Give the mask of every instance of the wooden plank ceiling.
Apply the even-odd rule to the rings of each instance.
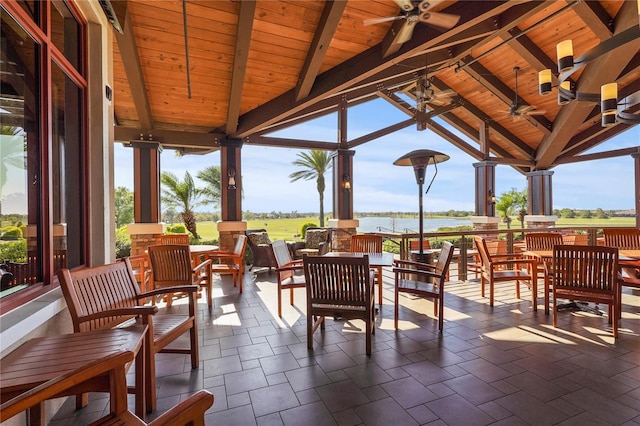
[[[120,15],[124,34],[116,33],[114,62],[115,140],[152,140],[188,153],[207,153],[218,149],[221,140],[242,138],[244,143],[305,149],[349,149],[408,126],[435,132],[478,160],[491,159],[524,172],[547,169],[564,162],[578,161],[583,152],[633,127],[623,123],[601,127],[599,103],[574,101],[560,107],[555,91],[545,96],[538,95],[537,72],[551,67],[557,85],[556,43],[572,38],[576,60],[629,29],[632,41],[599,54],[571,76],[579,92],[598,93],[601,84],[618,81],[620,99],[640,93],[640,31],[636,2],[618,0],[596,1],[437,1],[428,11],[459,15],[458,24],[447,30],[422,22],[416,24],[410,40],[396,43],[398,31],[406,24],[407,18],[365,25],[367,19],[398,16],[404,13],[393,0],[205,1],[128,0],[126,16]],[[348,107],[381,97],[408,114],[406,120],[363,137],[338,143],[270,137],[266,134],[337,110],[341,104]],[[422,113],[418,111],[412,89],[426,70],[433,96]],[[540,114],[512,116],[509,111],[517,96],[519,106],[531,105]],[[437,116],[460,132],[456,135],[432,118]],[[628,155],[637,148],[614,151],[599,156]],[[629,105],[628,112],[638,114],[639,105]]]

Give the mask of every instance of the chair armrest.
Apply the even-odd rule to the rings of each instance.
[[[395,265],[402,268],[408,266],[414,266],[422,268],[432,269],[435,270],[435,266],[434,265],[418,262],[407,260],[394,259],[394,265]]]
[[[303,264],[301,260],[299,261],[294,261],[286,264],[281,267],[277,268],[276,267],[276,271],[292,271],[303,270]]]
[[[110,317],[131,316],[145,316],[157,314],[158,310],[157,306],[151,306],[145,305],[143,306],[135,306],[124,308],[120,308],[105,310],[98,312],[85,316],[78,318],[79,323]]]
[[[188,398],[177,405],[171,408],[148,424],[151,426],[175,425],[194,424],[200,424],[197,420],[202,420],[207,409],[212,406],[215,397],[209,392],[205,390],[200,390]]]
[[[521,258],[517,259],[492,261],[491,260],[491,265],[502,265],[523,264],[536,265],[541,262],[539,262],[535,259],[530,259]],[[494,257],[493,255],[492,258]]]
[[[237,257],[238,255],[234,252],[218,251],[214,251],[216,252],[212,252],[208,253],[208,258],[213,259],[225,258],[232,257]]]
[[[441,276],[432,271],[428,270],[424,270],[405,268],[400,268],[394,267],[393,270],[394,273],[397,274],[401,273],[414,274],[432,277],[436,278],[440,278]]]
[[[212,259],[210,258],[208,258],[193,268],[193,272],[194,272],[203,268],[207,266],[212,264]]]
[[[292,250],[295,252],[295,251],[300,249],[305,248],[306,244],[304,241],[296,241],[298,242],[287,243],[291,249]]]
[[[191,293],[199,291],[199,286],[195,285],[183,285],[185,286],[180,286],[162,287],[140,294],[139,299],[141,299],[157,295],[162,295],[170,293]]]

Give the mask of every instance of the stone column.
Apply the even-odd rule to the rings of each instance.
[[[528,185],[528,207],[529,215],[525,216],[525,221],[527,228],[546,228],[555,226],[557,220],[557,216],[553,215],[552,192],[552,176],[554,172],[549,170],[542,170],[530,172],[526,174]]]
[[[475,195],[475,215],[480,216],[495,217],[495,167],[497,163],[493,161],[481,161],[472,165],[475,169],[475,186],[476,190]]]
[[[346,252],[350,250],[351,236],[357,234],[357,228],[359,225],[359,221],[352,219],[328,219],[328,225],[331,230],[331,245],[330,250],[335,251]]]
[[[634,197],[636,216],[636,227],[640,229],[640,153],[636,153],[631,155],[634,160],[635,180]]]
[[[344,219],[348,220],[353,218],[353,169],[352,167],[355,151],[339,149],[336,155],[333,156],[333,217],[339,219]]]

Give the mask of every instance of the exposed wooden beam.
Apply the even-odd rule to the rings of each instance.
[[[512,105],[516,96],[516,92],[509,87],[478,62],[469,62],[474,59],[470,56],[463,59],[463,63],[469,63],[462,69],[477,81],[485,88],[492,93],[508,106]],[[550,134],[552,123],[542,115],[531,116],[525,115],[521,117],[533,125],[537,129],[546,135]],[[520,105],[530,105],[518,94],[519,101],[521,99]]]
[[[539,71],[545,69],[555,70],[557,66],[554,60],[545,54],[544,51],[527,36],[523,34],[519,28],[513,28],[503,38],[508,41],[509,46],[516,51],[516,53],[532,66],[535,70]],[[552,72],[553,83],[557,86],[557,76]]]
[[[417,109],[408,103],[408,102],[401,98],[393,92],[389,90],[378,91],[377,94],[378,96],[388,102],[392,105],[408,115],[412,116],[416,113]]]
[[[255,145],[276,147],[289,148],[295,148],[303,150],[314,149],[329,151],[334,151],[339,148],[339,144],[336,142],[315,141],[299,139],[293,139],[273,137],[261,136],[254,135],[243,139],[243,143],[249,145]]]
[[[513,147],[517,149],[521,154],[528,158],[532,158],[533,152],[534,150],[503,126],[496,122],[489,116],[472,103],[463,97],[459,95],[460,107],[463,108],[473,115],[480,121],[491,122],[491,128],[497,133],[511,143]],[[442,91],[451,89],[450,87],[436,77],[432,78],[432,86],[437,88]],[[497,148],[491,145],[490,149],[495,149]]]
[[[322,15],[303,66],[299,76],[296,88],[296,101],[306,97],[309,93],[324,59],[330,43],[337,28],[341,17],[347,4],[347,0],[328,0],[325,4]]]
[[[420,37],[414,37],[409,42],[405,43],[399,52],[386,58],[382,58],[380,45],[375,46],[337,66],[317,77],[311,92],[303,101],[295,102],[295,88],[289,91],[255,109],[241,117],[237,134],[232,136],[239,137],[258,132],[265,127],[295,114],[299,111],[326,97],[352,86],[393,66],[397,63],[412,57],[458,33],[464,31],[487,18],[503,11],[514,5],[509,1],[493,1],[491,2],[479,2],[476,8],[461,8],[460,12],[461,18],[459,24],[445,34],[429,26],[425,25],[415,30]]]
[[[115,36],[129,86],[130,93],[135,106],[139,122],[141,128],[148,130],[153,128],[153,118],[147,93],[147,90],[141,65],[136,42],[130,13],[126,13],[123,29],[124,33],[114,32]]]
[[[370,141],[374,140],[392,133],[405,128],[416,123],[415,117],[410,119],[400,122],[368,134],[350,141],[348,143],[349,148],[353,148],[363,144]]]
[[[554,164],[555,165],[566,164],[578,162],[588,161],[625,156],[629,156],[633,154],[637,154],[640,153],[640,146],[636,146],[638,147],[625,148],[603,152],[601,152],[576,156],[559,157]]]
[[[592,110],[592,105],[585,102],[572,101],[561,109],[554,122],[552,133],[544,137],[538,147],[536,155],[536,169],[541,170],[548,169],[573,137],[575,129],[581,126]],[[627,43],[627,44],[608,51],[585,66],[584,70],[577,83],[577,91],[589,93],[599,92],[600,86],[605,83],[616,80],[621,73],[633,59],[638,52],[637,43]],[[625,2],[621,8],[616,19],[616,35],[638,24],[636,6],[630,2]]]
[[[574,10],[580,18],[600,40],[605,40],[609,38],[613,35],[613,20],[606,10],[602,7],[598,1],[578,1],[574,9]]]
[[[126,143],[130,141],[143,142],[153,142],[162,144],[164,147],[173,149],[186,148],[191,148],[206,149],[210,152],[218,150],[220,141],[226,135],[219,133],[207,133],[180,131],[171,130],[155,129],[151,131],[145,128],[121,127],[114,127],[114,141]]]
[[[234,54],[232,78],[230,83],[229,100],[227,112],[226,129],[227,134],[234,134],[237,130],[241,101],[249,54],[249,50],[256,6],[256,1],[249,0],[239,2],[238,24],[236,31],[236,42]]]

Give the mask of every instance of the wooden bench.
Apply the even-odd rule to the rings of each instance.
[[[94,359],[67,373],[53,378],[48,381],[5,402],[0,407],[0,421],[4,421],[35,406],[41,405],[45,400],[73,393],[74,389],[84,383],[105,383],[106,389],[110,395],[110,414],[92,423],[92,425],[145,425],[144,421],[129,411],[127,407],[125,365],[133,360],[133,355],[131,351],[125,350],[108,354],[98,359]],[[213,403],[213,395],[205,390],[200,390],[161,415],[149,424],[154,426],[167,425],[188,425],[193,426],[204,425],[204,413]]]
[[[195,369],[199,364],[196,314],[197,316],[196,294],[199,288],[197,285],[165,287],[142,293],[134,275],[128,258],[121,262],[73,271],[64,268],[58,272],[60,283],[72,320],[75,332],[84,332],[122,326],[131,321],[148,325],[148,334],[146,340],[145,363],[146,405],[147,412],[154,410],[156,405],[155,369],[155,354],[160,352],[167,353],[187,353],[191,355],[191,366]],[[156,306],[143,305],[143,300],[149,300],[158,295],[166,295],[180,292],[188,294],[188,314],[173,314],[169,308],[167,313],[157,314],[158,310]],[[190,349],[167,348],[167,345],[175,340],[188,330],[190,334]],[[86,398],[77,404],[86,406]]]
[[[371,355],[371,335],[375,333],[374,323],[375,316],[373,290],[375,271],[370,270],[369,255],[358,257],[303,256],[303,263],[306,281],[307,305],[307,344],[309,349],[313,349],[313,334],[318,327],[325,329],[324,316],[339,317],[345,319],[361,319],[365,322],[366,334],[366,354]]]

